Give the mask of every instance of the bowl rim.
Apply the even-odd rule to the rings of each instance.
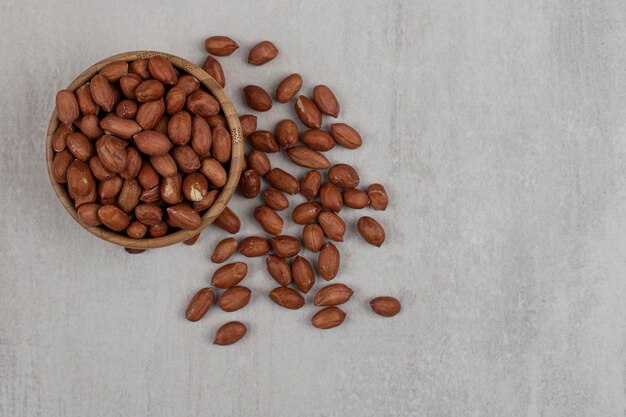
[[[46,138],[46,158],[48,175],[56,195],[66,210],[80,226],[92,234],[108,242],[128,248],[139,249],[149,249],[172,245],[186,240],[197,235],[220,215],[229,201],[237,187],[243,167],[243,138],[241,125],[236,109],[222,87],[206,72],[200,67],[187,60],[171,54],[157,51],[132,51],[114,55],[100,61],[86,69],[69,84],[67,90],[74,92],[77,88],[85,84],[106,65],[115,61],[132,61],[140,59],[148,59],[153,56],[162,56],[169,60],[174,66],[183,70],[197,78],[213,95],[218,101],[226,117],[232,141],[231,160],[227,181],[212,206],[203,214],[200,228],[193,230],[181,230],[160,237],[135,239],[100,226],[87,226],[81,223],[77,216],[77,210],[64,185],[56,182],[52,173],[52,161],[56,153],[52,147],[52,137],[60,123],[57,117],[56,107],[53,111],[48,126]]]

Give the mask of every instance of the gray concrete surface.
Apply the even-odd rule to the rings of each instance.
[[[0,0],[0,60],[0,122],[0,416],[342,416],[624,416],[626,255],[626,3],[622,1],[467,1],[219,2],[77,1],[47,2]],[[44,135],[55,93],[89,65],[114,53],[140,49],[164,50],[202,63],[205,36],[225,33],[239,40],[242,50],[224,61],[231,96],[243,113],[240,87],[253,82],[272,90],[281,77],[296,70],[304,75],[306,92],[319,82],[333,86],[344,108],[340,118],[361,130],[365,144],[358,152],[334,151],[330,159],[355,164],[364,183],[384,182],[393,200],[388,211],[374,214],[387,229],[388,240],[380,250],[363,244],[354,229],[359,213],[345,211],[350,235],[341,247],[343,262],[340,280],[356,288],[345,325],[323,333],[307,325],[314,308],[285,312],[268,301],[265,294],[272,286],[260,260],[252,261],[248,285],[255,291],[252,303],[242,311],[230,314],[215,310],[195,325],[184,320],[183,313],[188,297],[207,283],[213,268],[208,259],[212,246],[226,234],[211,227],[194,247],[177,246],[132,257],[86,233],[66,215],[50,188],[44,164]],[[210,345],[214,329],[230,318],[242,320],[251,328],[245,340],[227,349]],[[260,69],[245,65],[246,50],[258,40],[272,39],[282,50],[278,59]],[[405,310],[389,321],[375,316],[367,309],[368,298],[384,293],[399,296]],[[243,216],[245,234],[261,232],[248,213],[255,203],[236,198],[231,206]],[[292,113],[287,106],[279,106],[259,122],[263,129]],[[271,156],[276,166],[289,166],[280,156]]]

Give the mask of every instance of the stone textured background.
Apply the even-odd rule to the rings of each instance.
[[[264,2],[166,1],[49,2],[2,0],[0,38],[0,139],[0,416],[8,416],[441,416],[625,416],[626,251],[626,3],[618,0],[524,1],[482,0],[305,2],[270,0]],[[342,105],[341,119],[359,128],[365,143],[357,152],[333,151],[332,161],[355,164],[364,183],[384,182],[393,201],[388,211],[373,214],[387,228],[388,240],[380,250],[363,244],[354,229],[358,213],[346,211],[350,237],[341,246],[343,261],[340,280],[356,289],[343,327],[322,333],[307,324],[313,308],[285,312],[267,300],[265,293],[272,287],[261,260],[252,261],[247,283],[255,292],[251,305],[236,314],[213,310],[201,323],[187,323],[182,315],[189,297],[208,282],[213,267],[208,260],[212,248],[226,233],[211,227],[194,247],[177,246],[133,257],[83,231],[64,211],[49,186],[44,160],[44,136],[55,93],[93,62],[118,52],[143,49],[163,50],[202,63],[204,37],[215,34],[230,34],[242,44],[239,53],[222,61],[227,72],[229,93],[242,113],[241,86],[254,82],[272,90],[280,78],[291,72],[303,73],[306,91],[319,82],[333,87]],[[215,328],[228,319],[241,319],[251,328],[245,340],[226,349],[209,344]],[[246,51],[263,38],[273,40],[282,50],[278,59],[260,69],[245,65]],[[389,321],[373,315],[367,308],[368,299],[385,292],[403,300],[403,313]],[[260,233],[248,213],[255,203],[236,197],[231,206],[243,216],[245,234]],[[270,128],[293,110],[281,104],[261,119],[259,128]],[[276,156],[271,157],[276,166],[290,166]]]

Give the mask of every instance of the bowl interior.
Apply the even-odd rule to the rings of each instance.
[[[219,102],[227,120],[232,140],[232,149],[230,166],[227,182],[214,203],[203,215],[200,227],[195,230],[181,230],[161,237],[153,238],[134,239],[101,226],[89,227],[85,226],[78,220],[77,211],[64,185],[56,182],[51,172],[52,162],[55,153],[52,147],[52,137],[59,123],[54,109],[48,127],[46,141],[46,157],[49,176],[54,190],[60,201],[71,216],[84,228],[94,235],[106,241],[129,248],[142,249],[156,248],[171,245],[188,239],[196,235],[215,220],[223,210],[232,196],[238,184],[243,164],[243,140],[241,127],[238,115],[232,103],[218,83],[206,72],[189,61],[170,54],[153,51],[136,51],[115,55],[98,62],[81,73],[66,89],[73,91],[87,82],[106,65],[115,61],[131,61],[139,59],[147,59],[153,56],[158,55],[165,57],[176,67],[196,77],[214,96]]]

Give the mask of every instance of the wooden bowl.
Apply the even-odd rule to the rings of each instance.
[[[218,83],[207,73],[201,68],[186,60],[176,56],[165,53],[152,51],[133,51],[112,56],[93,65],[80,74],[66,89],[73,92],[88,81],[106,65],[115,61],[133,61],[139,59],[147,59],[153,56],[158,55],[165,57],[176,67],[196,77],[213,95],[219,102],[227,120],[232,140],[232,150],[230,167],[227,181],[213,205],[204,213],[200,227],[195,230],[182,230],[156,238],[150,238],[134,239],[101,226],[89,227],[85,226],[78,220],[77,211],[72,200],[69,196],[65,186],[56,182],[52,174],[52,163],[55,153],[52,147],[52,137],[59,124],[57,117],[56,110],[53,111],[48,127],[46,139],[46,156],[48,172],[52,186],[61,203],[66,210],[81,226],[94,235],[104,240],[127,248],[140,249],[147,249],[168,246],[188,239],[198,234],[218,217],[226,206],[237,187],[243,166],[243,142],[242,131],[238,115],[232,103]]]

